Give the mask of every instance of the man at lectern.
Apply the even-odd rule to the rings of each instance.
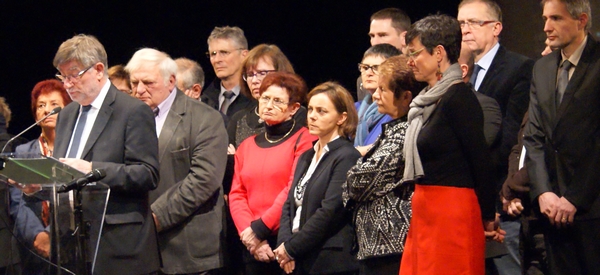
[[[94,36],[79,34],[61,43],[52,63],[58,70],[56,77],[61,80],[70,97],[74,102],[66,106],[60,113],[57,121],[54,157],[86,174],[95,169],[105,169],[106,177],[100,181],[110,187],[110,197],[108,203],[95,267],[94,274],[153,274],[159,270],[160,261],[155,227],[149,206],[148,192],[156,188],[159,179],[158,170],[158,145],[153,112],[146,104],[118,90],[108,79],[107,68],[107,54],[102,44]]]

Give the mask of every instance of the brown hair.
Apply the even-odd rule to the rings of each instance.
[[[4,116],[6,127],[7,129],[9,125],[9,123],[11,120],[11,115],[12,113],[9,106],[6,102],[5,98],[4,97],[0,97],[0,115]]]
[[[314,95],[325,93],[334,105],[337,112],[341,114],[346,112],[347,118],[338,130],[338,134],[342,137],[351,140],[355,137],[356,130],[358,122],[358,117],[356,109],[354,105],[353,97],[350,94],[344,87],[337,83],[329,81],[321,84],[311,90],[307,97],[309,102]]]
[[[260,60],[264,58],[266,59],[266,61],[271,63],[276,71],[279,71],[291,73],[295,73],[292,65],[288,59],[280,49],[280,48],[275,45],[271,44],[260,44],[251,49],[248,53],[242,64],[242,76],[250,69],[255,68]],[[244,84],[240,85],[242,94],[251,99],[253,99],[246,82],[241,77],[239,82]]]
[[[386,8],[376,12],[371,16],[370,21],[378,19],[380,20],[385,19],[391,19],[392,26],[397,32],[399,34],[405,31],[408,31],[411,25],[411,20],[409,16],[402,10],[397,8]]]
[[[293,73],[283,72],[274,72],[276,73],[269,74],[262,80],[261,86],[259,90],[259,94],[261,94],[271,86],[275,85],[284,89],[288,93],[289,99],[289,104],[297,103],[304,104],[305,97],[307,92],[307,87],[305,81],[299,76]]]
[[[416,79],[412,70],[407,64],[408,58],[404,55],[399,56],[393,56],[384,61],[379,67],[379,72],[380,80],[387,80],[387,85],[393,92],[395,98],[399,99],[405,91],[410,91],[414,95],[418,94],[420,86]]]
[[[61,44],[54,58],[53,63],[54,67],[58,68],[59,65],[71,61],[79,62],[84,67],[89,67],[99,62],[104,65],[105,74],[107,71],[108,66],[107,59],[107,55],[105,49],[95,36],[80,34],[67,40]]]
[[[129,74],[125,69],[123,65],[117,65],[110,67],[108,70],[108,75],[110,80],[116,79],[120,79],[125,80],[131,90],[131,86]]]

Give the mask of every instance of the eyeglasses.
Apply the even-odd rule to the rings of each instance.
[[[60,81],[64,83],[67,80],[72,83],[77,83],[82,75],[84,74],[94,66],[96,64],[94,64],[74,75],[64,76],[59,73],[58,73],[54,76]]]
[[[461,29],[465,27],[465,26],[469,26],[469,28],[477,27],[481,27],[485,25],[491,23],[495,23],[499,21],[493,20],[486,21],[484,20],[460,20],[458,21]]]
[[[288,103],[278,98],[271,98],[267,96],[262,96],[259,98],[259,102],[262,104],[268,104],[271,100],[273,101],[273,105],[280,107],[282,107],[288,105]]]
[[[211,59],[215,58],[218,54],[219,55],[222,57],[226,57],[232,53],[234,51],[240,50],[244,50],[244,48],[239,48],[230,51],[224,50],[214,51],[210,51],[205,53],[208,58]]]
[[[414,61],[414,58],[420,54],[425,48],[425,47],[422,48],[418,50],[410,52],[412,51],[408,50],[407,53],[408,54],[406,54],[409,59],[410,60]]]
[[[242,77],[244,81],[246,81],[250,80],[254,77],[255,77],[260,80],[264,79],[268,73],[277,71],[275,70],[259,70],[261,71],[257,71],[254,73],[243,73]]]
[[[378,69],[379,65],[371,65],[360,63],[358,63],[358,69],[361,73],[365,73],[366,72],[370,69],[372,70],[374,74],[378,74]]]

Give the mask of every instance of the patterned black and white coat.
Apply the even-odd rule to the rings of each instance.
[[[382,133],[365,156],[359,159],[356,165],[349,170],[347,181],[343,188],[343,197],[344,205],[353,212],[353,219],[358,245],[357,259],[362,260],[371,258],[398,254],[402,253],[412,214],[410,201],[414,190],[408,183],[403,183],[402,179],[404,167],[403,154],[404,138],[408,124],[404,117],[384,124]]]

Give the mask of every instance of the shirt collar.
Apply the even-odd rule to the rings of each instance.
[[[235,94],[233,95],[238,96],[241,90],[240,85],[236,85],[233,89],[230,90]],[[221,91],[220,96],[223,96],[223,93],[228,90],[224,88],[222,84],[219,86],[221,87]]]
[[[578,63],[579,62],[584,49],[587,43],[588,36],[586,35],[583,41],[579,47],[574,51],[572,55],[568,58],[564,55],[562,49],[561,52],[562,59],[561,63],[562,65],[562,62],[568,59],[573,65],[574,66],[576,67]]]
[[[99,94],[98,95],[91,104],[94,109],[100,109],[105,98],[111,85],[111,81],[107,80],[104,85],[101,89]]]
[[[500,44],[498,43],[497,43],[477,62],[475,64],[479,65],[484,71],[487,71],[491,65],[492,62],[495,56],[499,49]]]
[[[178,88],[173,88],[173,90],[172,90],[167,98],[157,106],[159,108],[159,112],[157,116],[161,116],[168,112],[171,108],[172,104],[174,101],[176,95],[177,89]]]
[[[329,141],[327,145],[323,148],[323,153],[322,155],[328,152],[329,152],[329,146],[328,148],[329,143],[333,142],[341,136],[337,135]],[[318,151],[319,146],[320,144],[317,139],[313,148],[316,151],[314,152]]]

